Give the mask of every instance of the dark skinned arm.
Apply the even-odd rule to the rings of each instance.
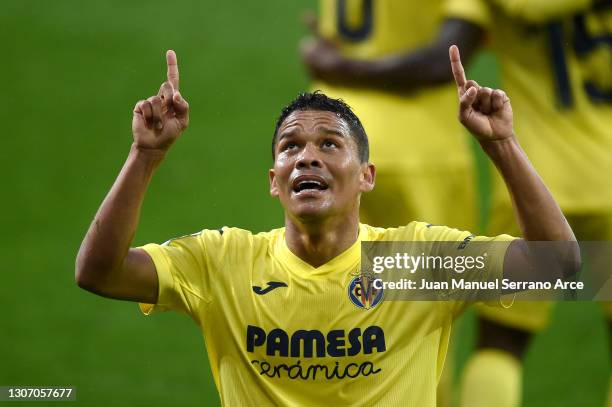
[[[138,102],[133,111],[132,130],[134,140],[128,158],[115,182],[100,207],[83,240],[77,256],[75,268],[75,278],[78,285],[84,289],[105,297],[156,304],[158,295],[158,279],[155,264],[144,250],[130,247],[139,222],[140,210],[150,181],[155,171],[161,163],[170,147],[188,125],[189,119],[189,105],[182,97],[179,91],[179,75],[176,54],[172,51],[167,52],[167,81],[162,84],[157,95]]]
[[[513,114],[510,100],[503,90],[480,87],[476,81],[466,79],[457,46],[450,48],[451,65],[459,96],[459,120],[477,140],[504,180],[512,201],[516,219],[522,231],[523,239],[517,239],[510,244],[504,263],[504,277],[514,281],[551,281],[557,278],[566,278],[575,274],[580,268],[580,251],[573,232],[559,206],[522,149],[514,132],[513,123]],[[539,242],[549,242],[543,249],[537,244],[529,244],[530,241]]]
[[[478,26],[465,20],[452,18],[444,21],[437,37],[434,41],[410,52],[380,58],[372,60],[360,60],[347,58],[341,55],[337,47],[328,40],[319,38],[305,44],[302,48],[302,54],[306,65],[313,78],[335,85],[369,88],[394,92],[408,92],[424,87],[450,82],[453,78],[448,69],[448,49],[451,44],[457,44],[461,47],[464,60],[468,60],[479,47],[485,32]]]

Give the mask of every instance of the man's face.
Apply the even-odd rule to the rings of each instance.
[[[360,194],[371,190],[374,185],[374,165],[360,162],[357,145],[346,122],[334,113],[326,111],[295,111],[289,115],[279,127],[276,141],[274,168],[269,171],[271,195],[279,198],[286,212],[292,217],[304,220],[318,220],[328,217],[358,211]]]

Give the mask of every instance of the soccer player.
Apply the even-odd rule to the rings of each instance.
[[[368,161],[368,140],[359,120],[345,104],[319,93],[301,95],[281,112],[272,140],[274,164],[269,174],[271,196],[279,198],[284,210],[284,228],[256,234],[236,228],[211,229],[164,243],[129,248],[138,224],[139,213],[149,181],[189,121],[189,106],[179,92],[179,73],[175,52],[167,51],[168,80],[162,84],[158,94],[136,104],[132,125],[134,139],[127,161],[95,217],[83,241],[76,262],[76,281],[83,288],[106,297],[140,302],[142,311],[175,310],[187,313],[202,328],[212,371],[223,405],[337,405],[434,406],[437,381],[444,359],[451,323],[466,304],[462,302],[387,301],[379,296],[365,298],[352,288],[363,280],[359,274],[360,241],[432,241],[458,241],[460,247],[470,243],[470,233],[414,221],[398,228],[378,228],[359,223],[359,197],[375,187],[375,166]],[[506,180],[525,239],[475,237],[471,240],[485,242],[492,253],[488,274],[518,280],[527,260],[522,253],[525,240],[575,241],[574,235],[558,206],[520,148],[513,131],[511,103],[503,91],[481,87],[465,78],[457,47],[450,48],[450,57],[459,95],[459,120],[470,130]],[[503,250],[493,249],[493,242],[502,242]],[[569,253],[574,262],[579,254],[575,251]]]
[[[394,0],[384,1],[370,1],[320,0],[318,24],[310,24],[315,38],[304,42],[301,47],[305,64],[314,80],[312,89],[321,89],[324,93],[347,102],[361,119],[371,141],[371,156],[377,167],[377,189],[363,198],[361,214],[364,220],[380,226],[394,226],[415,219],[472,230],[476,225],[475,177],[469,139],[457,121],[439,120],[440,115],[451,117],[457,108],[451,72],[447,69],[448,47],[455,43],[461,48],[464,61],[468,61],[481,40],[482,28],[464,19],[443,19],[442,6],[445,1]]]
[[[573,0],[558,2],[539,0],[518,1],[484,0],[452,0],[447,3],[447,15],[472,21],[487,31],[488,43],[499,59],[502,85],[515,102],[516,128],[521,137],[521,144],[562,208],[578,238],[582,240],[612,240],[612,153],[612,50],[610,38],[612,31],[612,2]],[[521,362],[533,334],[543,329],[549,320],[550,303],[517,301],[509,310],[479,307],[480,322],[479,350],[471,359],[464,374],[462,397],[464,406],[518,406],[521,398]],[[513,217],[511,202],[501,178],[495,176],[492,197],[492,216],[488,234],[495,234],[501,231],[515,235],[521,232]],[[612,314],[606,305],[606,313],[610,318]]]

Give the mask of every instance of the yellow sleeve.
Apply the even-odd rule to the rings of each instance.
[[[506,234],[502,234],[494,237],[478,236],[473,235],[468,232],[441,226],[431,226],[426,230],[427,239],[435,242],[431,252],[438,255],[455,257],[460,256],[465,258],[480,259],[484,262],[485,267],[479,272],[475,270],[466,271],[458,276],[466,282],[478,282],[499,281],[503,279],[505,255],[511,242],[517,238]],[[500,296],[489,300],[481,300],[486,295],[490,296],[496,293],[487,290],[479,294],[479,298],[468,298],[461,300],[445,301],[445,312],[449,312],[454,316],[459,315],[466,307],[475,302],[482,302],[488,305],[507,308],[509,306],[499,292]],[[446,274],[450,286],[450,280],[457,275]],[[450,298],[454,298],[453,293],[449,291]]]
[[[490,1],[503,10],[509,16],[525,20],[532,23],[541,23],[552,20],[575,14],[575,13],[589,9],[592,4],[592,0],[492,0]]]
[[[459,18],[476,24],[482,27],[488,28],[491,24],[492,17],[491,16],[490,6],[486,0],[446,0],[442,5],[443,15],[447,18]]]
[[[170,240],[160,245],[156,244],[148,244],[141,247],[151,258],[155,265],[158,278],[158,299],[157,304],[139,304],[142,312],[147,316],[155,311],[175,310],[191,316],[197,323],[201,323],[200,319],[204,308],[211,302],[211,292],[210,287],[215,271],[215,263],[208,254],[208,252],[220,252],[222,231],[205,230],[199,233]]]

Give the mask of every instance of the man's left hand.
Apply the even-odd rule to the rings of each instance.
[[[459,120],[480,142],[501,140],[514,137],[513,122],[513,114],[510,100],[504,91],[479,86],[477,82],[472,80],[466,80],[465,72],[460,59],[459,48],[453,44],[449,50],[450,61],[453,74],[457,87],[460,104],[459,111]]]

